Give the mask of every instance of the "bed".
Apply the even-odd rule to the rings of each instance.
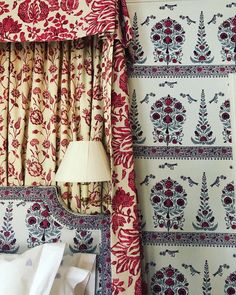
[[[96,294],[111,295],[111,275],[110,254],[110,232],[109,228],[110,220],[110,216],[101,214],[95,215],[79,215],[68,210],[59,199],[59,192],[57,187],[51,186],[46,187],[0,187],[0,252],[14,254],[19,253],[23,253],[27,250],[38,246],[42,244],[63,242],[66,243],[65,254],[84,253],[96,253]]]

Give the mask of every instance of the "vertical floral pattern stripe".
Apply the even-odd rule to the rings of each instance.
[[[124,50],[119,42],[115,42],[114,48],[112,96],[111,103],[111,111],[112,133],[111,137],[112,157],[112,214],[111,237],[112,267],[112,290],[114,295],[121,294],[141,294],[141,284],[139,283],[140,273],[140,241],[139,226],[137,210],[137,204],[134,179],[134,164],[132,144],[132,134],[130,121],[129,102],[128,97],[126,67],[124,57]]]

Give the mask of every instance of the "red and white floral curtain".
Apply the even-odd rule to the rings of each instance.
[[[102,140],[111,158],[112,178],[112,185],[101,188],[98,184],[82,188],[88,192],[86,202],[80,199],[78,186],[72,186],[72,193],[62,185],[62,197],[74,211],[88,213],[99,212],[101,204],[100,196],[102,188],[103,201],[102,210],[111,213],[111,243],[112,287],[113,294],[141,294],[140,263],[140,239],[134,178],[132,141],[129,117],[129,105],[124,47],[131,39],[131,31],[125,1],[111,0],[46,0],[25,0],[11,1],[0,1],[0,75],[0,185],[54,185],[54,174],[70,140]]]
[[[49,185],[53,183],[55,172],[61,160],[70,141],[75,140],[103,140],[109,153],[110,138],[104,135],[104,129],[108,129],[110,96],[109,85],[111,85],[111,70],[101,64],[106,64],[113,54],[113,40],[108,35],[106,39],[100,39],[96,36],[70,41],[59,42],[23,43],[0,43],[1,74],[0,103],[0,138],[1,146],[0,161],[1,165],[0,174],[0,185]],[[78,212],[87,213],[94,213],[100,210],[100,188],[98,184],[93,184],[88,187],[87,201],[81,200],[80,190],[77,185],[72,187],[72,194],[68,187],[61,186],[62,197],[68,205]],[[103,211],[109,210],[110,200],[110,193],[109,188],[104,186]],[[83,186],[83,191],[87,188]]]

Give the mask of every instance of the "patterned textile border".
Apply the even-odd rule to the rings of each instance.
[[[161,66],[139,65],[134,65],[129,68],[129,78],[149,78],[172,77],[184,78],[195,77],[226,77],[230,73],[236,72],[236,65],[203,65],[171,66]]]
[[[180,147],[163,147],[157,146],[159,147],[153,146],[134,146],[134,152],[135,158],[156,159],[162,159],[166,158],[171,159],[186,159],[199,160],[203,159],[226,160],[232,160],[232,148],[227,146],[203,147],[194,147],[190,146]]]
[[[19,202],[18,206],[23,203],[28,202],[43,202],[47,204],[49,208],[51,214],[59,223],[64,225],[71,230],[79,228],[81,230],[100,230],[102,239],[101,251],[98,261],[100,265],[98,266],[102,269],[101,276],[101,280],[102,294],[111,295],[111,289],[109,288],[111,285],[111,267],[109,263],[107,263],[110,259],[110,216],[106,215],[79,215],[70,211],[61,204],[58,198],[58,194],[57,187],[50,187],[0,187],[0,200],[4,200],[15,201]]]
[[[206,233],[178,232],[174,233],[158,232],[142,232],[142,239],[143,245],[162,245],[185,246],[202,246],[231,247],[236,247],[236,234],[224,233]]]

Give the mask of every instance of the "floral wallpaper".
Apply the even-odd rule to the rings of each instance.
[[[136,181],[142,221],[143,262],[142,264],[143,294],[191,295],[236,294],[235,280],[236,262],[236,215],[233,179],[234,173],[232,154],[232,134],[230,105],[232,97],[230,92],[228,74],[236,72],[236,28],[235,1],[218,0],[208,1],[179,1],[167,2],[153,1],[151,5],[142,1],[135,3],[128,3],[134,34],[134,38],[131,45],[134,63],[129,65],[129,81],[131,93],[131,122],[134,145]]]
[[[57,243],[58,241],[66,243],[65,254],[70,255],[74,253],[92,253],[96,254],[96,294],[111,295],[111,289],[106,286],[111,285],[111,264],[106,263],[110,257],[109,215],[97,215],[89,216],[74,214],[65,208],[60,202],[58,198],[58,189],[53,186],[35,187],[37,186],[20,186],[18,187],[0,187],[0,205],[1,209],[0,214],[0,253],[5,253],[18,254],[23,253],[28,249],[46,243]]]
[[[0,170],[0,184],[4,186],[9,185],[53,185],[55,172],[70,140],[102,140],[110,157],[112,180],[111,185],[104,185],[102,194],[100,184],[83,184],[81,190],[77,186],[62,185],[61,197],[69,209],[84,214],[105,213],[109,220],[110,232],[105,232],[109,247],[106,251],[106,263],[111,269],[110,280],[105,281],[106,294],[141,294],[141,276],[140,233],[134,177],[134,164],[127,81],[127,71],[125,55],[125,47],[131,38],[131,28],[125,0],[86,0],[82,1],[74,0],[18,0],[18,1],[0,1],[0,51],[0,81],[1,85],[0,102],[2,106],[0,117],[0,156],[2,166]],[[75,244],[72,251],[80,249],[79,239],[89,244],[91,234],[83,232],[75,234]],[[39,211],[30,221],[30,230],[35,233],[34,223],[38,220],[44,230],[49,227],[50,221],[40,220],[41,216]],[[38,242],[34,234],[31,246]],[[57,225],[54,226],[55,234],[57,239]]]

